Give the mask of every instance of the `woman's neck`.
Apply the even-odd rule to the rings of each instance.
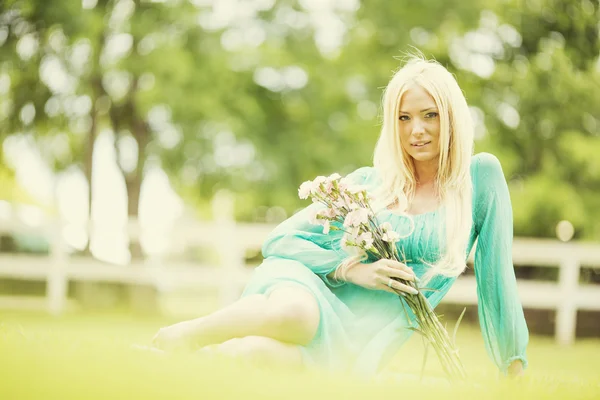
[[[434,184],[436,180],[437,176],[438,168],[437,160],[433,160],[428,162],[415,162],[415,167],[417,186],[429,186]]]

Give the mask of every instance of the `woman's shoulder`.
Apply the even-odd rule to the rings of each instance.
[[[492,191],[500,185],[502,186],[506,185],[506,181],[501,163],[497,157],[490,153],[483,152],[472,156],[471,165],[471,170],[472,180],[476,194],[485,195],[486,192]]]
[[[482,176],[497,175],[498,173],[503,174],[501,164],[498,158],[494,154],[484,152],[473,155],[471,161],[471,171],[474,176],[478,177]]]
[[[472,156],[471,161],[471,171],[478,172],[488,172],[502,169],[501,164],[498,158],[494,155],[490,153],[485,152],[481,152]]]

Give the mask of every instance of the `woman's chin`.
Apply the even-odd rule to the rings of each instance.
[[[412,154],[411,153],[412,158],[417,162],[429,162],[437,159],[438,155],[433,153],[427,152],[416,152]]]

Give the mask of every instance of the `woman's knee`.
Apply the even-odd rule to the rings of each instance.
[[[278,340],[300,344],[306,344],[310,342],[316,334],[320,321],[320,313],[318,304],[313,294],[303,289],[292,287],[283,287],[274,291],[270,294],[268,299],[270,320],[277,332]]]

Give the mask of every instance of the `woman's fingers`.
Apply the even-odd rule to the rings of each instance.
[[[392,288],[397,290],[411,294],[415,294],[415,295],[419,293],[418,290],[408,285],[402,283],[393,279],[392,280]]]
[[[412,287],[408,282],[418,282],[418,279],[412,269],[400,262],[388,259],[381,259],[377,261],[377,265],[374,271],[375,287],[370,287],[394,293],[401,293],[418,294],[418,290]],[[402,283],[402,281],[406,282],[408,283]]]
[[[408,285],[402,283],[394,279],[390,278],[387,282],[383,283],[382,289],[393,293],[402,292],[410,294],[419,294],[418,290]]]
[[[382,271],[383,275],[392,278],[397,278],[402,279],[408,281],[415,281],[416,277],[413,271],[408,272],[404,270],[387,267],[384,271]]]
[[[385,259],[385,264],[389,267],[393,269],[403,271],[408,273],[414,276],[414,271],[406,265],[403,263],[393,260],[389,259]]]

